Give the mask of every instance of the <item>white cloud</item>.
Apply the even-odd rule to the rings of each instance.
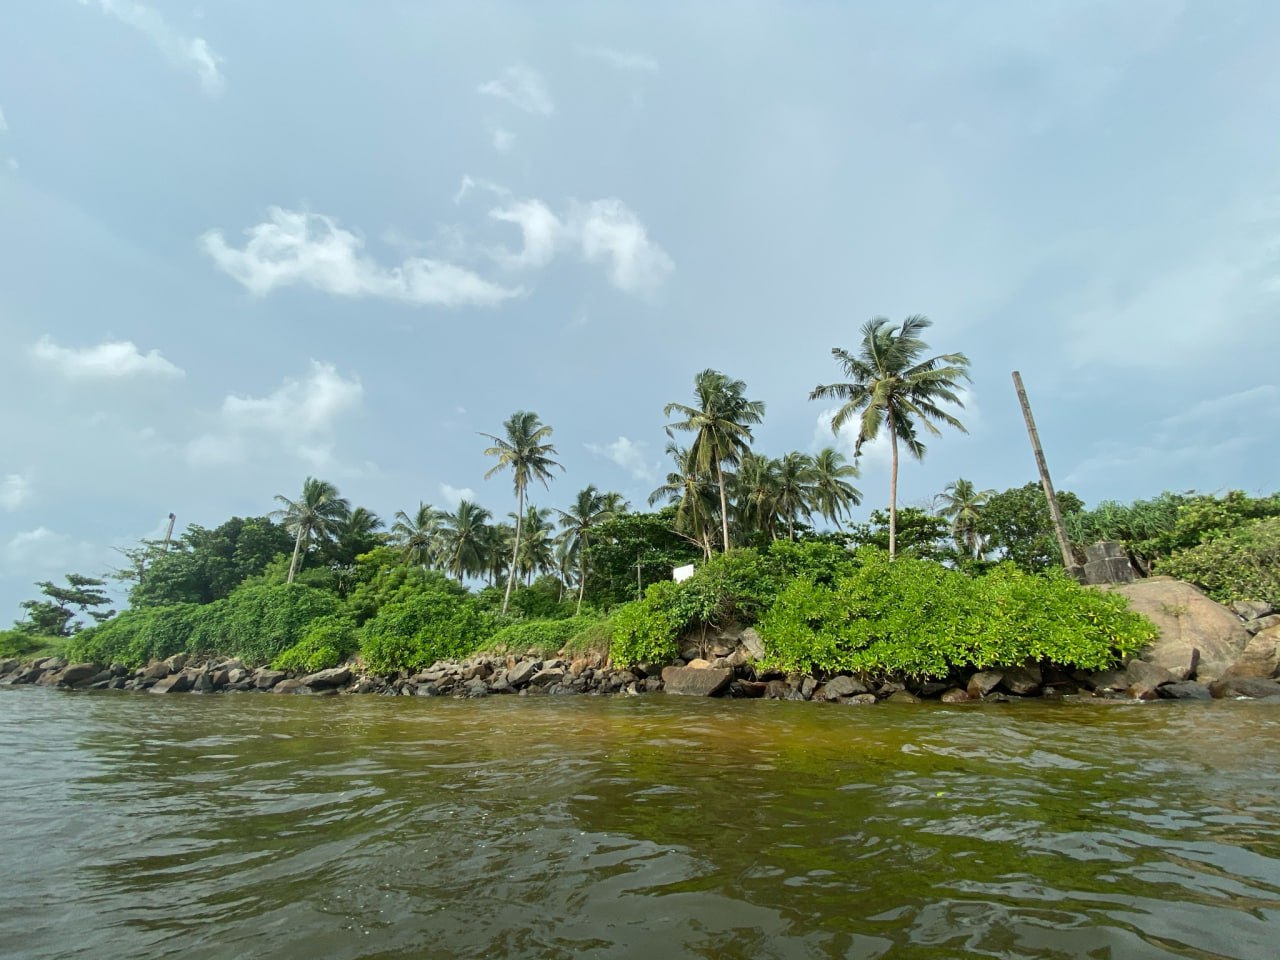
[[[605,457],[630,473],[635,479],[643,481],[653,481],[658,474],[654,466],[648,459],[647,446],[644,442],[633,441],[624,436],[619,436],[614,442],[606,444],[585,443],[586,448],[593,453]]]
[[[0,507],[11,512],[16,510],[30,499],[30,482],[24,475],[15,473],[5,476],[0,482]]]
[[[657,72],[660,66],[655,59],[645,54],[623,51],[600,45],[578,45],[576,49],[578,55],[602,61],[619,70],[635,72]]]
[[[850,461],[854,460],[859,427],[856,418],[845,422],[838,434],[833,434],[832,421],[839,408],[834,406],[822,410],[817,416],[811,445],[816,450],[831,446],[845,454]],[[891,450],[887,430],[882,429],[876,438],[864,444],[857,460],[858,466],[864,471],[870,467],[887,467],[891,461]]]
[[[524,291],[495,285],[469,270],[446,262],[420,257],[406,257],[399,266],[384,267],[361,253],[365,241],[327,216],[270,207],[267,221],[245,230],[248,239],[242,250],[228,246],[220,230],[210,230],[201,237],[201,245],[217,266],[256,296],[264,296],[277,288],[301,283],[337,296],[386,298],[414,304],[456,307],[468,305],[491,306],[520,295]]]
[[[139,31],[155,46],[172,65],[196,75],[206,95],[217,97],[222,91],[225,84],[220,68],[223,59],[214,52],[203,38],[184,36],[169,25],[158,11],[132,0],[97,0],[97,4],[104,13]],[[89,5],[92,0],[81,0],[82,5]]]
[[[523,249],[518,253],[501,252],[498,259],[508,267],[539,269],[546,266],[554,257],[557,245],[564,236],[564,226],[556,215],[540,200],[521,200],[502,208],[495,208],[488,213],[492,219],[515,224],[520,228],[523,239]]]
[[[608,261],[611,282],[628,293],[650,293],[664,282],[674,269],[674,262],[662,247],[648,238],[646,229],[637,216],[619,199],[610,198],[595,201],[575,210],[574,221],[583,256],[589,262]]]
[[[154,349],[143,355],[131,341],[110,341],[94,346],[79,349],[59,346],[47,335],[32,346],[31,353],[36,360],[54,367],[61,374],[69,378],[101,378],[117,379],[131,377],[151,376],[169,378],[182,378],[185,374],[183,370],[164,358]]]
[[[2,109],[0,109],[0,133],[6,133],[9,129]]]
[[[57,533],[43,526],[31,530],[17,533],[0,549],[0,568],[8,575],[29,577],[90,567],[102,563],[102,552],[86,541],[78,541],[68,535]]]
[[[1237,420],[1236,414],[1244,414],[1251,420],[1274,416],[1274,411],[1280,411],[1280,386],[1267,384],[1198,402],[1183,412],[1169,416],[1160,421],[1160,426],[1165,430],[1185,427],[1193,424],[1217,428]]]
[[[443,500],[448,506],[456,511],[461,501],[465,500],[475,502],[475,492],[470,488],[464,487],[458,488],[445,483],[440,483],[440,493]]]
[[[549,116],[554,112],[554,105],[543,79],[537,72],[522,64],[516,64],[506,68],[499,79],[489,81],[477,87],[477,92],[507,101],[522,111],[538,115]]]
[[[492,129],[491,134],[492,144],[495,150],[500,153],[508,153],[512,148],[516,138],[516,134],[503,128],[500,127]]]
[[[219,409],[219,428],[187,443],[186,454],[189,464],[207,466],[243,462],[257,445],[267,440],[274,451],[284,447],[298,457],[318,467],[329,465],[333,458],[333,436],[338,420],[362,406],[364,389],[358,378],[344,378],[333,365],[312,360],[309,374],[304,380],[286,379],[278,389],[263,397],[227,395]]]

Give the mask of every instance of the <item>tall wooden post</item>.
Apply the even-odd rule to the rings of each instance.
[[[1060,508],[1051,479],[1026,392],[1019,371],[1013,371],[1012,376],[1035,457],[1064,566],[1071,575],[1083,582],[1083,569],[1077,564],[1068,540]]]

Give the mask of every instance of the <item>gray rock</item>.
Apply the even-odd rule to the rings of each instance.
[[[807,700],[811,698],[817,686],[816,680],[810,676],[805,676],[802,679],[798,688],[803,698]]]
[[[941,681],[927,681],[920,684],[915,692],[918,697],[925,698],[932,698],[937,697],[950,688],[949,684]]]
[[[893,693],[885,702],[894,703],[918,704],[922,702],[920,698],[905,690]]]
[[[239,657],[219,662],[213,669],[217,671],[226,671],[239,670],[247,673],[246,666]]]
[[[942,693],[940,698],[941,702],[952,704],[968,702],[972,699],[969,695],[966,690],[959,688],[952,688]]]
[[[1160,697],[1170,699],[1211,699],[1211,693],[1208,686],[1194,681],[1177,681],[1172,683],[1162,685],[1157,689]]]
[[[1003,687],[1011,693],[1021,696],[1025,696],[1033,694],[1039,690],[1043,678],[1039,667],[1034,665],[1008,667],[1001,671]]]
[[[1100,588],[1120,593],[1129,599],[1130,608],[1150,619],[1159,631],[1159,638],[1140,653],[1141,659],[1160,665],[1169,671],[1175,680],[1198,678],[1202,680],[1217,679],[1237,659],[1246,646],[1248,636],[1238,617],[1230,610],[1214,601],[1193,585],[1165,577],[1153,577],[1142,581]]]
[[[992,671],[979,671],[971,676],[966,689],[968,694],[974,698],[980,698],[989,694],[999,686],[1003,679],[1003,673]]]
[[[1280,681],[1268,679],[1235,677],[1221,679],[1210,684],[1211,695],[1217,699],[1235,697],[1264,698],[1280,697]]]
[[[43,671],[57,671],[61,670],[67,666],[67,661],[59,655],[35,660],[31,666],[38,668]]]
[[[200,671],[192,683],[191,691],[195,693],[210,693],[214,691],[215,687],[210,673],[206,671]]]
[[[867,687],[859,681],[851,677],[841,675],[832,678],[825,684],[825,694],[828,699],[833,699],[837,697],[846,697],[867,692]]]
[[[507,671],[506,678],[508,684],[513,688],[518,688],[528,683],[538,672],[541,667],[541,662],[534,660],[523,660]]]
[[[268,690],[287,678],[287,673],[283,671],[261,668],[255,672],[253,679],[256,687],[262,690]]]
[[[732,679],[732,670],[727,668],[711,668],[693,669],[686,667],[667,667],[662,672],[663,687],[667,694],[690,696],[713,696],[722,691]]]
[[[157,681],[149,687],[149,692],[155,694],[164,694],[185,692],[190,689],[191,680],[183,673],[171,673]]]
[[[380,687],[374,679],[367,677],[361,677],[350,687],[349,692],[355,694],[365,694],[374,692]]]
[[[791,700],[796,692],[790,683],[784,680],[778,679],[775,679],[765,682],[763,695],[765,699]]]
[[[849,697],[845,702],[850,705],[865,706],[874,705],[878,702],[875,695],[871,693],[862,693]]]
[[[139,675],[141,679],[150,680],[158,680],[166,677],[175,672],[170,667],[168,663],[164,661],[154,661],[140,671]]]
[[[59,682],[67,686],[72,686],[87,680],[100,672],[95,664],[82,662],[69,665],[60,673]]]
[[[1253,635],[1270,628],[1280,626],[1280,614],[1271,614],[1260,618],[1248,621],[1244,625],[1246,632]]]
[[[1104,671],[1096,673],[1087,673],[1080,675],[1081,682],[1091,690],[1102,692],[1109,691],[1120,691],[1127,690],[1131,683],[1125,671]]]
[[[351,677],[351,669],[346,666],[339,666],[310,674],[301,678],[301,682],[305,685],[316,689],[337,687],[347,682]]]
[[[553,684],[559,683],[565,675],[563,670],[558,668],[544,668],[536,673],[529,681],[529,686],[536,688],[545,688]]]
[[[0,660],[0,675],[12,673],[18,670],[21,665],[19,660],[12,658]]]
[[[436,684],[431,682],[428,682],[417,685],[416,696],[430,697],[441,696],[442,692]]]
[[[1229,607],[1242,620],[1247,621],[1259,619],[1273,613],[1274,609],[1269,602],[1258,600],[1238,600],[1230,603]]]
[[[171,672],[180,672],[185,668],[188,662],[188,655],[184,653],[179,653],[167,658],[164,661],[169,668]]]
[[[271,688],[272,694],[306,694],[311,692],[311,688],[306,685],[301,679],[283,679],[274,684]]]
[[[1133,660],[1126,665],[1125,674],[1131,688],[1136,687],[1149,688],[1153,690],[1161,685],[1174,682],[1179,679],[1166,669],[1158,664],[1140,660]]]
[[[227,670],[225,682],[228,685],[238,684],[244,681],[249,675],[246,669],[240,668],[231,668]]]
[[[1274,626],[1261,631],[1252,636],[1238,659],[1223,674],[1223,678],[1245,677],[1268,678],[1280,675],[1280,626]]]
[[[765,648],[762,639],[757,631],[753,628],[748,628],[742,631],[740,639],[741,646],[752,659],[759,660],[763,658],[765,654]]]

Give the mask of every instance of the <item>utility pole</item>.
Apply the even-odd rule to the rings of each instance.
[[[176,515],[171,511],[168,515],[168,524],[164,540],[163,552],[166,554],[169,548],[176,519]]]
[[[1013,371],[1012,376],[1033,450],[1061,554],[1064,566],[1068,572],[1080,582],[1084,580],[1082,568],[1077,564],[1068,540],[1060,508],[1051,479],[1027,395],[1019,371]]]

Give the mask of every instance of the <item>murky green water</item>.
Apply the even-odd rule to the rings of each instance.
[[[615,957],[1098,958],[1280,958],[1280,705],[1253,703],[856,708],[779,702],[709,702],[667,698],[493,698],[479,702],[349,697],[87,695],[32,689],[0,692],[5,767],[0,775],[0,955],[25,958],[204,958]]]

